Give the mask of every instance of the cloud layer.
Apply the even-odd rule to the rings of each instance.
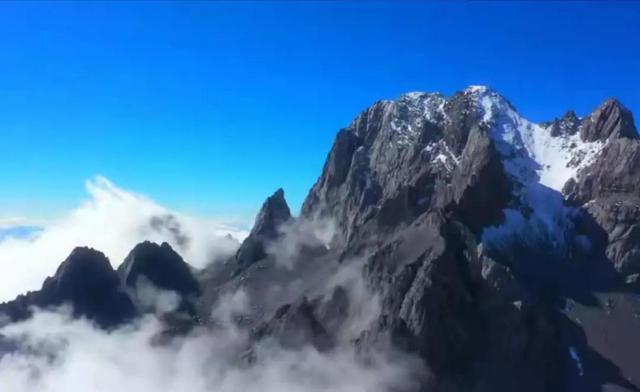
[[[255,342],[246,330],[237,326],[238,316],[249,313],[253,307],[251,297],[241,288],[224,294],[210,311],[216,322],[210,325],[198,327],[186,335],[166,341],[162,314],[176,308],[179,299],[173,292],[164,292],[139,280],[136,296],[141,305],[151,313],[129,325],[107,332],[83,319],[73,319],[69,308],[35,310],[33,317],[23,322],[3,325],[0,319],[0,389],[15,392],[110,392],[116,390],[127,392],[304,392],[402,392],[415,390],[419,365],[414,359],[388,351],[367,353],[366,359],[356,352],[353,341],[374,322],[380,310],[377,297],[369,292],[362,278],[362,261],[328,265],[328,271],[310,269],[290,283],[292,299],[314,287],[315,294],[330,295],[340,286],[348,297],[348,318],[337,332],[337,345],[328,351],[318,351],[312,344],[283,348],[274,337]],[[239,242],[225,237],[228,233],[241,240],[248,234],[244,231],[218,221],[191,217],[171,211],[144,197],[119,188],[103,178],[97,178],[86,185],[90,198],[60,220],[46,224],[42,231],[33,235],[0,239],[0,265],[4,270],[0,282],[0,300],[8,300],[25,291],[39,288],[45,276],[52,275],[60,262],[77,246],[89,246],[105,252],[115,268],[137,243],[145,240],[169,242],[191,265],[202,267],[218,257],[226,257],[236,251]],[[287,271],[302,267],[296,255],[306,247],[328,248],[335,229],[329,222],[300,222],[282,228],[282,237],[268,247],[268,252],[278,260],[277,267]],[[276,282],[266,289],[277,289],[281,283]]]
[[[133,247],[141,241],[168,242],[193,266],[202,267],[217,257],[233,253],[238,245],[236,241],[225,237],[228,233],[239,241],[247,235],[246,230],[218,220],[198,218],[172,211],[143,196],[119,188],[103,177],[98,177],[85,183],[89,198],[77,208],[58,220],[46,223],[41,231],[27,236],[0,235],[0,266],[3,272],[0,278],[0,302],[12,299],[17,295],[29,290],[38,289],[45,277],[53,274],[58,266],[76,246],[92,247],[106,253],[115,269]],[[10,222],[4,222],[5,230]]]
[[[407,358],[389,358],[379,355],[370,356],[366,362],[358,358],[348,345],[323,354],[310,346],[294,350],[287,350],[269,343],[258,345],[253,352],[255,361],[250,365],[242,361],[242,352],[248,345],[247,335],[229,324],[230,317],[219,317],[226,322],[221,328],[198,331],[164,345],[154,344],[154,337],[163,329],[156,316],[149,316],[130,326],[108,333],[96,328],[85,320],[73,320],[63,309],[57,312],[37,312],[32,319],[0,328],[0,334],[4,339],[20,342],[22,350],[0,356],[0,378],[3,390],[15,392],[110,392],[115,390],[142,392],[238,392],[313,392],[317,391],[356,392],[406,391],[414,387],[412,370],[415,364]],[[215,311],[218,315],[236,310],[235,304],[227,304]],[[237,301],[244,302],[240,293]]]

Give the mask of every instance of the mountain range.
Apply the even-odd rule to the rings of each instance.
[[[631,112],[615,99],[609,99],[583,118],[572,111],[542,124],[526,120],[506,97],[486,86],[471,86],[448,97],[438,93],[414,92],[372,104],[337,134],[319,178],[310,191],[298,216],[292,215],[281,188],[266,199],[250,233],[232,257],[214,260],[204,269],[194,269],[167,243],[140,242],[115,270],[101,251],[77,247],[39,289],[0,305],[5,325],[29,319],[35,311],[70,305],[73,316],[87,318],[109,332],[148,314],[158,315],[164,328],[153,338],[158,345],[198,331],[216,330],[221,323],[213,309],[241,290],[251,305],[233,313],[233,324],[251,337],[237,353],[238,366],[255,366],[255,347],[266,340],[291,350],[310,346],[321,353],[347,347],[365,359],[381,351],[415,358],[415,381],[402,390],[432,392],[640,391],[640,139]],[[0,357],[21,349],[19,343],[0,336]]]

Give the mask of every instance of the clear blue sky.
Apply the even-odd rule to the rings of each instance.
[[[282,185],[295,211],[318,175],[337,130],[374,101],[414,90],[453,92],[471,84],[488,84],[508,96],[524,115],[534,120],[550,119],[573,107],[580,114],[587,113],[606,97],[615,96],[640,114],[640,4],[627,2],[605,3],[464,3],[334,3],[330,2],[234,3],[203,2],[1,3],[0,13],[0,216],[55,214],[75,205],[83,196],[82,181],[100,173],[124,187],[144,193],[166,205],[188,211],[225,217],[251,217],[266,196]]]

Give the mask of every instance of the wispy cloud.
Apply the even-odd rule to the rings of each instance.
[[[23,349],[0,357],[0,377],[4,390],[15,392],[82,392],[86,391],[105,392],[114,390],[144,392],[238,392],[320,392],[359,392],[408,391],[415,387],[411,372],[414,367],[411,359],[396,357],[390,360],[381,354],[372,354],[367,361],[360,360],[351,346],[343,346],[329,352],[319,352],[309,345],[295,350],[284,349],[270,343],[254,346],[252,364],[242,362],[242,353],[249,344],[248,334],[234,327],[229,317],[221,317],[225,320],[220,328],[197,331],[165,345],[154,344],[154,338],[163,328],[155,316],[149,316],[132,325],[107,333],[96,328],[85,320],[70,319],[68,311],[61,310],[57,312],[37,312],[32,319],[0,328],[0,336],[17,343]],[[226,314],[234,309],[225,303],[225,308],[213,312]]]
[[[237,240],[243,239],[248,234],[245,229],[221,220],[189,216],[169,209],[144,196],[119,188],[104,177],[98,177],[85,183],[89,198],[75,209],[58,219],[42,222],[19,218],[12,218],[0,220],[0,227],[14,227],[27,224],[37,224],[43,229],[34,236],[21,237],[9,236],[0,241],[0,266],[3,272],[0,278],[0,301],[8,300],[25,291],[38,289],[45,277],[53,274],[58,266],[76,246],[89,246],[104,252],[109,258],[113,266],[117,267],[136,244],[145,240],[170,243],[192,266],[202,267],[216,258],[232,254],[238,246]],[[225,237],[231,234],[236,240]]]

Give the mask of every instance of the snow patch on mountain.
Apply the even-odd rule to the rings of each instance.
[[[396,137],[399,144],[408,146],[414,144],[420,135],[425,121],[435,123],[446,118],[446,114],[444,110],[444,106],[447,101],[443,95],[439,93],[410,92],[402,95],[399,99],[388,106],[385,111],[385,116],[390,116],[392,119],[389,124]]]
[[[560,192],[565,183],[571,178],[575,176],[579,169],[588,165],[601,152],[604,142],[582,142],[578,132],[572,135],[564,134],[552,136],[550,126],[541,126],[522,117],[508,100],[489,88],[481,86],[473,86],[465,90],[477,104],[477,108],[481,113],[483,122],[490,127],[492,135],[500,152],[505,159],[509,172],[522,182],[534,181]]]
[[[392,153],[379,155],[395,159],[405,151],[424,142],[421,138],[429,132],[429,124],[442,129],[450,124],[452,110],[471,110],[481,125],[485,127],[494,142],[506,172],[513,185],[513,202],[505,212],[506,218],[502,225],[485,228],[482,238],[487,245],[503,246],[512,241],[527,242],[535,244],[542,242],[555,244],[560,251],[576,241],[573,222],[576,209],[566,206],[562,190],[567,181],[576,177],[579,171],[593,162],[603,149],[605,141],[583,142],[576,128],[579,119],[574,116],[574,122],[558,122],[551,124],[538,124],[523,117],[507,99],[487,86],[473,85],[450,98],[438,93],[412,92],[401,95],[396,101],[381,101],[377,104],[382,106],[382,138],[385,142],[383,149],[391,149]],[[432,140],[421,147],[421,152],[429,163],[451,173],[459,164],[461,157],[457,156],[443,138]],[[468,108],[461,109],[451,105],[461,98],[460,93]],[[390,161],[379,163],[381,168],[391,165]],[[371,117],[375,111],[369,111],[367,115]],[[373,122],[369,117],[367,123]]]
[[[486,243],[495,246],[503,245],[513,239],[530,241],[549,240],[555,245],[561,248],[574,238],[572,216],[576,213],[572,208],[565,206],[562,191],[564,185],[570,178],[575,177],[578,171],[592,162],[602,150],[603,142],[586,143],[580,140],[579,133],[552,136],[551,127],[534,123],[521,116],[509,101],[489,88],[474,86],[463,91],[475,102],[482,122],[487,126],[501,156],[506,171],[513,181],[517,205],[505,212],[505,221],[502,225],[485,229],[482,240]]]

